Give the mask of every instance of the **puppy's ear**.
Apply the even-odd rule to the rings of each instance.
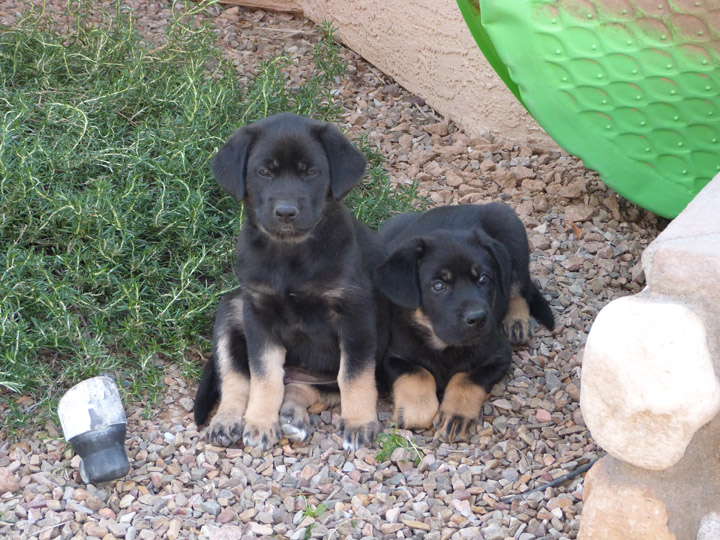
[[[418,262],[426,249],[425,239],[419,238],[412,238],[399,246],[385,261],[378,269],[376,273],[376,282],[380,291],[393,302],[406,308],[415,309],[421,306],[421,294],[417,269]]]
[[[498,282],[500,290],[504,298],[509,299],[510,288],[512,277],[512,262],[510,254],[504,245],[480,230],[473,230],[472,238],[475,243],[488,251],[493,258],[498,276]]]
[[[243,201],[245,193],[246,166],[250,148],[255,137],[255,130],[250,127],[243,127],[236,131],[218,151],[212,159],[211,168],[216,180],[221,187],[238,201]]]
[[[332,124],[322,124],[317,131],[317,135],[325,150],[329,164],[331,181],[331,193],[334,199],[339,200],[347,194],[351,189],[362,177],[365,171],[366,165],[365,159],[361,152]]]

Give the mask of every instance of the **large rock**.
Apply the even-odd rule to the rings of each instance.
[[[711,312],[717,313],[717,304],[720,299],[720,221],[717,216],[720,199],[720,175],[718,175],[700,192],[679,216],[675,219],[643,253],[642,262],[649,288],[655,293],[670,295],[687,300],[694,300],[702,304],[707,303]]]
[[[584,419],[593,436],[602,447],[615,457],[636,466],[653,470],[662,470],[678,462],[696,431],[720,412],[720,384],[715,373],[704,322],[690,308],[663,297],[645,293],[612,301],[598,315],[590,331],[584,353],[580,402]]]
[[[585,480],[583,509],[578,540],[676,540],[677,536],[668,529],[669,514],[664,502],[648,489],[630,484],[618,484],[605,472],[605,457],[592,467]]]

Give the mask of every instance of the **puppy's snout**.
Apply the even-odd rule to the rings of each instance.
[[[280,202],[275,205],[274,211],[275,217],[284,221],[290,221],[294,220],[297,216],[299,211],[297,206],[291,203]]]
[[[487,315],[485,311],[481,310],[472,310],[465,313],[464,318],[465,323],[469,326],[478,327],[483,327],[487,320]]]

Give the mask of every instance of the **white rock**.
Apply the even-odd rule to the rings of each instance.
[[[703,517],[697,535],[697,540],[717,540],[720,536],[720,514],[715,513],[711,513]]]
[[[399,518],[400,510],[401,509],[397,507],[393,507],[393,508],[387,510],[386,515],[386,521],[389,523],[397,523]]]
[[[679,461],[695,432],[720,411],[720,384],[714,370],[705,327],[702,320],[689,308],[662,297],[642,293],[632,297],[621,298],[610,303],[599,313],[587,339],[583,360],[580,402],[584,419],[593,436],[601,446],[618,459],[645,469],[660,470],[670,467]]]

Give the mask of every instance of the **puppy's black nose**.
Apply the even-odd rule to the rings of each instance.
[[[290,221],[297,217],[298,213],[298,209],[295,205],[288,203],[278,203],[274,209],[274,213],[277,218],[286,221]]]
[[[485,323],[487,319],[487,315],[485,311],[481,310],[468,311],[464,316],[464,320],[467,325],[472,326],[482,327]]]

